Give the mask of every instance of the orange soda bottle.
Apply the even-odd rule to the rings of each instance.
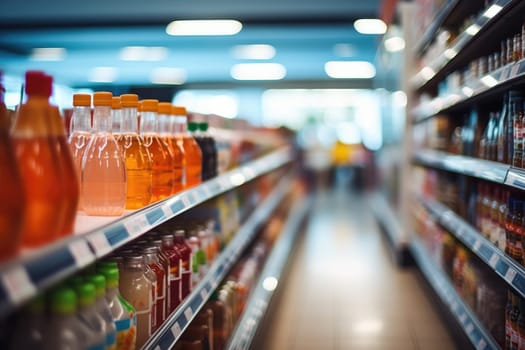
[[[12,142],[9,134],[10,122],[10,117],[9,112],[4,102],[4,89],[0,78],[0,182],[2,185],[0,187],[0,261],[7,259],[16,255],[19,249],[21,240],[20,237],[24,216],[25,199],[23,185],[21,180]]]
[[[123,94],[121,96],[122,115],[120,135],[117,141],[123,154],[126,167],[127,181],[126,209],[139,209],[151,203],[152,195],[152,162],[150,153],[138,133],[138,114],[137,110],[138,104],[138,95],[134,94]]]
[[[93,126],[94,130],[84,153],[81,177],[83,205],[84,212],[88,215],[107,216],[118,216],[123,214],[126,200],[126,176],[125,165],[120,148],[111,131],[112,125],[111,115],[112,97],[111,92],[95,92],[93,99],[94,110],[93,117]]]
[[[120,97],[121,96],[113,96],[112,99],[111,119],[112,121],[112,133],[116,140],[120,134],[120,128],[122,116]]]
[[[142,101],[140,134],[144,142],[150,153],[152,161],[152,203],[168,197],[172,194],[173,183],[174,179],[174,161],[172,153],[168,145],[158,135],[156,126],[157,120],[158,100],[152,99],[147,99]]]
[[[78,177],[80,179],[83,155],[91,134],[91,95],[89,94],[78,93],[73,95],[73,109],[71,121],[71,130],[68,142],[73,156]]]
[[[54,145],[48,123],[50,110],[49,98],[52,90],[51,82],[42,71],[27,71],[25,78],[25,90],[28,100],[19,107],[12,131],[12,138],[17,162],[19,166],[26,202],[26,211],[21,236],[23,249],[38,248],[51,242],[58,237],[61,230],[65,210],[64,193],[61,187],[62,177],[56,165],[58,161],[57,149]]]
[[[174,137],[170,123],[173,118],[171,116],[172,105],[168,102],[162,102],[158,104],[157,125],[157,131],[161,138],[168,146],[173,157],[174,162],[173,167],[173,178],[171,194],[175,194],[180,192],[184,189],[185,179],[185,156],[184,151],[177,141]]]
[[[172,115],[174,116],[173,131],[178,144],[182,147],[185,153],[185,157],[186,161],[185,166],[186,179],[185,188],[189,188],[197,185],[201,183],[202,165],[202,153],[200,148],[196,141],[187,129],[187,112],[185,107],[173,106],[172,109]]]

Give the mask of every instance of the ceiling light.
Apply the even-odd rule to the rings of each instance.
[[[166,28],[166,34],[177,36],[180,35],[232,35],[239,33],[242,28],[242,23],[235,20],[178,20],[170,22]]]
[[[324,67],[327,75],[332,78],[364,79],[371,78],[375,77],[376,71],[375,66],[369,62],[363,61],[330,61],[326,62]]]
[[[246,63],[244,64],[237,64],[232,67],[230,73],[233,78],[237,80],[278,80],[283,79],[286,75],[286,70],[284,66],[280,64],[274,63]]]
[[[30,60],[39,61],[60,61],[64,59],[66,55],[66,48],[35,48],[31,50]]]
[[[387,28],[386,24],[382,20],[378,19],[359,19],[354,22],[354,27],[359,33],[364,34],[383,34],[386,32]]]
[[[481,28],[480,27],[480,26],[475,23],[471,25],[464,31],[467,33],[467,34],[473,36],[477,34]]]
[[[483,13],[483,16],[490,19],[497,15],[502,9],[501,5],[493,4]]]
[[[403,38],[396,36],[389,38],[385,40],[384,45],[387,51],[392,52],[397,52],[403,50],[405,47],[405,41]]]
[[[102,83],[109,83],[114,82],[117,76],[117,72],[116,68],[112,67],[96,67],[91,70],[88,80],[91,82]]]
[[[355,49],[352,45],[344,43],[342,43],[334,45],[334,54],[340,57],[351,57],[355,55]]]
[[[156,67],[152,72],[150,78],[151,83],[157,84],[180,85],[184,83],[187,75],[185,70],[181,68],[169,67]]]
[[[235,46],[232,50],[232,54],[235,58],[240,59],[260,59],[258,60],[270,59],[274,57],[276,52],[275,48],[273,46],[264,44],[254,44],[252,45],[239,45]]]
[[[161,61],[167,57],[168,51],[166,47],[156,47],[134,46],[128,46],[121,49],[119,56],[121,60],[128,61]]]

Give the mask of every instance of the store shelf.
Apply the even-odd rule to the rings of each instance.
[[[518,62],[510,64],[500,68],[492,73],[488,74],[480,80],[475,80],[462,88],[462,90],[447,96],[435,98],[431,101],[415,107],[412,111],[413,121],[416,123],[423,121],[439,114],[445,114],[455,109],[465,107],[473,104],[493,93],[499,93],[504,90],[508,89],[515,84],[525,82],[525,58]]]
[[[260,204],[246,221],[239,229],[233,238],[213,263],[205,277],[195,288],[191,293],[155,333],[143,347],[143,349],[170,349],[176,342],[219,284],[237,261],[245,249],[255,237],[260,226],[266,222],[284,197],[291,185],[292,178],[288,177],[281,180],[269,196]]]
[[[48,287],[83,268],[164,222],[220,194],[233,189],[257,177],[274,170],[291,161],[293,156],[291,149],[285,148],[248,163],[173,197],[128,214],[122,217],[116,218],[78,217],[79,221],[83,221],[74,236],[32,253],[10,261],[0,266],[0,318],[10,311]],[[94,222],[97,228],[81,226],[87,224],[93,226]]]
[[[442,301],[448,308],[456,319],[458,323],[471,342],[474,348],[478,350],[500,349],[499,345],[482,325],[475,315],[457,293],[448,278],[435,264],[431,259],[429,254],[415,233],[410,245],[413,256],[423,274]]]
[[[426,166],[445,170],[469,176],[502,184],[507,184],[506,180],[508,172],[519,174],[508,165],[496,162],[469,157],[451,154],[439,151],[429,150],[420,150],[414,153],[413,162]],[[523,185],[525,185],[525,173],[523,179]],[[517,184],[520,181],[516,179]]]
[[[310,207],[311,199],[307,198],[306,200],[297,201],[291,210],[286,223],[280,236],[266,262],[256,285],[249,299],[241,318],[237,321],[237,326],[231,336],[226,349],[231,350],[249,349],[258,327],[264,315],[274,293],[280,282],[282,274],[291,252],[301,224],[307,213]]]
[[[446,74],[458,69],[467,64],[467,59],[471,59],[475,57],[469,57],[469,47],[476,45],[483,45],[483,40],[487,39],[486,34],[489,30],[493,30],[496,22],[498,25],[505,26],[505,14],[513,10],[517,9],[513,8],[520,4],[521,0],[497,0],[490,6],[498,6],[502,9],[492,17],[485,15],[485,11],[481,12],[471,26],[459,35],[451,46],[437,57],[435,58],[433,62],[423,68],[410,79],[412,87],[417,90],[423,90],[432,84],[434,85],[439,81],[443,80]]]
[[[451,210],[439,202],[426,198],[420,197],[418,199],[424,206],[430,212],[436,216],[440,224],[444,227],[476,255],[488,266],[518,292],[523,297],[525,297],[525,269],[516,263],[502,251],[489,241],[478,231],[468,223]]]
[[[437,33],[443,24],[456,8],[460,2],[459,0],[450,0],[446,3],[445,3],[437,13],[431,25],[427,29],[419,42],[416,46],[416,52],[421,53],[430,45],[435,38]]]

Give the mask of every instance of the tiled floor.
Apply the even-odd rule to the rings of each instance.
[[[414,268],[398,268],[390,256],[383,237],[365,203],[357,194],[347,195],[342,190],[318,196],[309,224],[290,262],[290,272],[280,287],[284,288],[265,330],[254,347],[259,350],[360,349],[438,349],[442,350],[455,349],[452,339],[432,305],[433,301],[422,289]]]

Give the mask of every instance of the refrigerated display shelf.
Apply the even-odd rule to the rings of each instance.
[[[467,46],[471,46],[475,43],[480,44],[489,28],[493,29],[496,22],[503,26],[504,16],[508,12],[513,10],[515,6],[520,4],[521,0],[497,0],[481,13],[480,13],[472,24],[455,39],[454,44],[434,59],[432,63],[424,67],[412,77],[411,81],[412,87],[416,90],[422,90],[426,88],[431,84],[435,84],[436,82],[444,79],[446,74],[459,68],[461,64],[466,64],[465,57],[469,54]],[[487,13],[490,8],[492,13]]]
[[[292,181],[290,176],[282,179],[269,196],[257,207],[253,213],[239,229],[232,240],[228,244],[213,263],[205,277],[198,284],[190,294],[174,312],[151,337],[145,345],[144,343],[143,349],[170,349],[177,341],[196,315],[207,301],[212,293],[237,261],[245,249],[251,242],[256,235],[260,226],[269,219],[271,215],[289,190]]]
[[[436,293],[457,320],[459,325],[471,342],[474,348],[478,350],[484,350],[501,349],[498,344],[477,318],[468,306],[457,293],[447,276],[435,264],[431,259],[426,249],[416,234],[414,234],[410,244],[412,254],[422,273]]]
[[[249,349],[257,330],[278,285],[282,274],[291,252],[302,222],[310,209],[311,199],[309,197],[304,200],[296,201],[289,214],[288,219],[278,240],[275,245],[266,262],[256,285],[247,303],[244,311],[241,317],[237,322],[237,326],[232,334],[226,347],[227,350],[234,350]]]
[[[462,90],[444,97],[438,97],[429,102],[419,105],[412,110],[413,122],[418,123],[439,114],[445,114],[455,109],[468,106],[480,100],[493,93],[498,93],[509,88],[516,83],[521,83],[525,81],[525,58],[520,61],[506,65],[489,74],[485,75],[482,79],[472,81],[469,85],[465,85]]]
[[[439,223],[459,240],[497,274],[506,281],[507,284],[511,286],[523,297],[525,297],[525,269],[516,263],[513,259],[509,257],[495,245],[488,240],[476,229],[450,209],[444,205],[434,200],[426,198],[420,197],[418,199],[428,211],[437,217]]]
[[[262,175],[272,171],[284,165],[293,159],[292,149],[288,148],[283,148],[223,174],[196,187],[164,200],[119,218],[103,219],[104,224],[94,228],[85,229],[79,228],[82,232],[38,250],[7,262],[0,266],[0,318],[41,291],[69,276],[164,222],[220,194],[238,187]],[[101,218],[93,217],[93,221],[97,223],[101,222]],[[107,220],[113,221],[107,224]]]

